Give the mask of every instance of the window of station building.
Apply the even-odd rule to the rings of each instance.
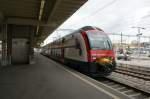
[[[75,41],[76,45],[75,46],[77,47],[75,48],[79,50],[79,56],[83,55],[82,54],[82,52],[81,45],[78,39],[76,37]]]

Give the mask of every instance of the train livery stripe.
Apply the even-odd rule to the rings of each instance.
[[[87,53],[87,61],[90,62],[91,62],[90,47],[89,42],[86,32],[82,32],[82,35],[84,39],[86,47]]]

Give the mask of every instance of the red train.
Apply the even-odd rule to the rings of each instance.
[[[84,72],[88,73],[93,76],[106,76],[110,74],[111,72],[115,70],[116,65],[115,58],[115,54],[113,50],[112,44],[109,38],[106,33],[102,30],[96,27],[87,26],[77,30],[70,34],[45,46],[44,46],[42,50],[42,54],[43,54],[58,61],[60,61],[81,71]]]

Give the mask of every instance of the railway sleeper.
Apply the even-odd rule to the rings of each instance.
[[[126,93],[124,94],[131,95],[139,93],[133,90],[129,90],[131,91],[125,92]]]
[[[126,94],[127,93],[134,91],[130,89],[123,91],[122,92]]]
[[[118,91],[125,89],[127,87],[119,87],[115,89],[118,90],[120,90]]]
[[[118,88],[120,88],[122,86],[118,84],[110,86],[115,89]]]
[[[104,83],[107,84],[109,86],[117,85],[113,82],[106,82],[108,83]]]
[[[140,98],[142,98],[144,96],[140,93],[137,93],[129,95],[130,97],[134,97],[135,99]]]
[[[126,92],[130,90],[126,88],[125,88],[123,88],[118,91],[122,92]]]

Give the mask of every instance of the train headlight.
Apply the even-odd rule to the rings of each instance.
[[[104,64],[111,64],[112,62],[112,58],[108,57],[102,57],[104,58],[100,58],[96,59],[96,62]]]
[[[92,56],[92,59],[95,60],[96,60],[97,57],[96,56]]]

